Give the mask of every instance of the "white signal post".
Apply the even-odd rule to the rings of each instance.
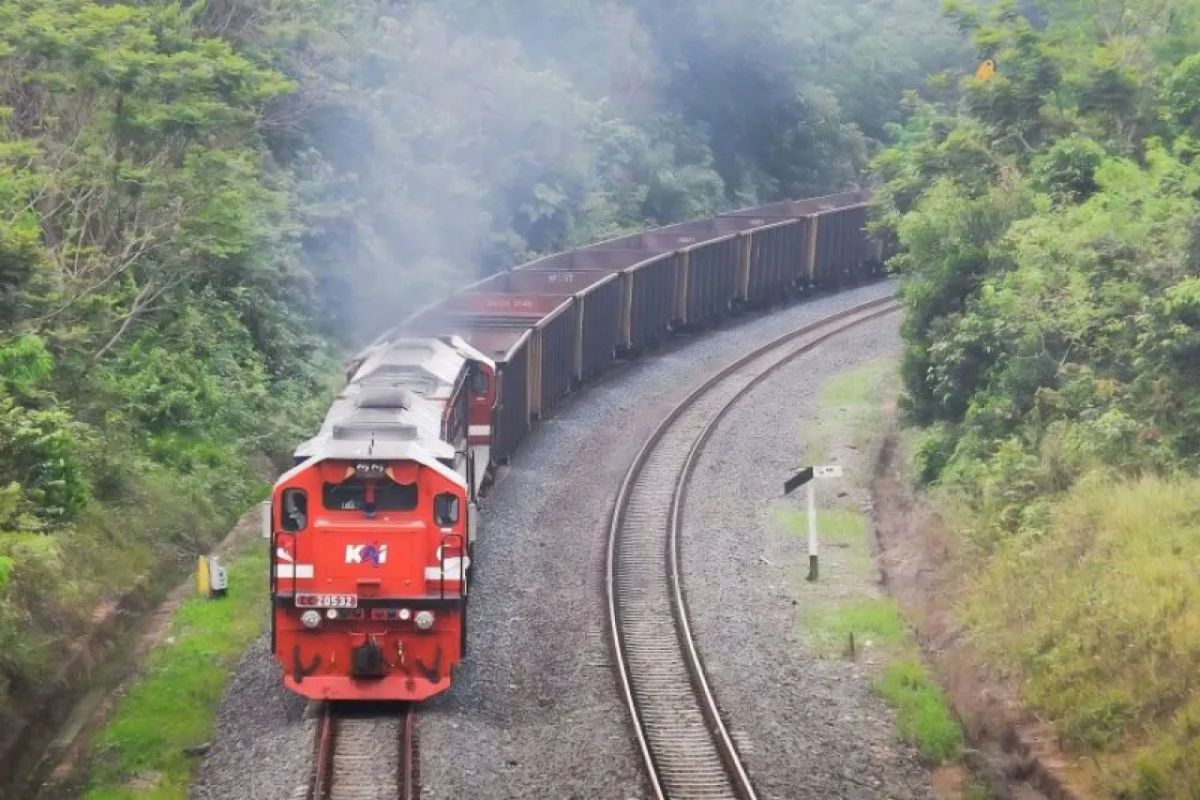
[[[815,490],[816,480],[808,481],[807,488],[807,542],[809,562],[809,568],[807,580],[811,582],[817,580],[818,573],[819,547],[818,541],[817,518]]]
[[[808,581],[817,581],[819,573],[819,549],[815,487],[817,480],[839,478],[843,477],[843,469],[839,464],[799,468],[785,484],[784,489],[786,495],[803,484],[807,484],[807,538],[809,565]]]

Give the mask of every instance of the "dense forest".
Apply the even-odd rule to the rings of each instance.
[[[144,581],[166,583],[254,500],[329,399],[339,354],[457,281],[581,241],[742,205],[855,185],[891,126],[903,120],[902,89],[953,63],[960,70],[974,61],[954,29],[927,0],[873,0],[848,6],[831,0],[777,0],[692,4],[637,0],[393,0],[213,0],[209,2],[10,0],[0,7],[0,714],[28,695],[85,624],[95,606]]]
[[[898,231],[905,251],[893,263],[904,275],[907,411],[923,427],[916,467],[947,506],[957,509],[971,568],[965,596],[967,616],[984,651],[1022,686],[1025,700],[1055,724],[1066,745],[1095,759],[1106,793],[1139,798],[1195,797],[1200,778],[1200,702],[1191,687],[1200,659],[1197,499],[1200,435],[1200,4],[1159,0],[949,8],[949,15],[996,71],[933,86],[923,99],[911,98],[911,117],[891,129],[897,143],[876,160],[881,220]]]

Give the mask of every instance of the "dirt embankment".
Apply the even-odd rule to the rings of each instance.
[[[170,581],[143,581],[119,598],[106,602],[94,611],[90,632],[71,647],[70,655],[56,672],[48,676],[34,700],[6,721],[0,741],[0,798],[60,797],[85,758],[90,737],[106,719],[120,694],[120,687],[130,679],[151,649],[163,641],[175,610],[194,588],[186,567],[181,564],[168,575],[176,585],[168,591]],[[243,516],[211,553],[221,555],[260,530],[260,511],[257,505]]]
[[[969,753],[970,768],[986,777],[995,796],[1020,798],[1047,796],[1059,800],[1076,800],[1095,796],[1095,777],[1089,765],[1062,750],[1054,730],[1022,707],[1017,687],[987,667],[971,643],[969,631],[960,619],[958,599],[965,581],[970,579],[963,559],[955,558],[958,540],[942,517],[913,491],[907,472],[903,439],[893,427],[884,438],[877,453],[871,487],[877,562],[885,585],[902,606],[913,624],[928,661],[944,688],[973,748]]]

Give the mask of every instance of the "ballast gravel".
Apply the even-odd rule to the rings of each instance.
[[[782,483],[795,467],[819,460],[843,466],[845,478],[817,484],[819,508],[837,507],[870,515],[868,484],[870,476],[869,419],[849,426],[837,419],[842,409],[819,396],[822,383],[873,361],[895,362],[899,357],[898,316],[893,313],[840,336],[783,367],[756,387],[724,418],[698,458],[685,507],[680,548],[683,583],[706,674],[760,798],[931,798],[930,778],[913,749],[897,741],[891,713],[870,688],[872,677],[848,658],[813,653],[806,640],[806,617],[818,603],[837,604],[873,595],[871,570],[843,569],[828,543],[818,582],[807,585],[808,554],[804,534],[780,523],[780,506],[805,509],[805,489],[783,500]]]
[[[485,499],[469,606],[468,652],[451,691],[424,704],[417,718],[422,798],[641,798],[649,795],[609,651],[604,576],[608,519],[617,487],[645,438],[675,403],[720,366],[782,334],[846,308],[890,294],[894,286],[882,283],[801,301],[783,309],[727,321],[721,329],[676,339],[669,347],[620,364],[536,425]],[[310,773],[315,722],[305,717],[304,704],[284,692],[264,638],[248,651],[222,703],[212,746],[192,792],[196,798],[293,798]],[[823,693],[811,695],[825,721],[819,729],[793,719],[799,751],[844,754],[837,767],[852,768],[852,755],[868,742],[886,741],[885,733],[863,732],[864,726],[890,732],[890,724],[860,680],[822,680]],[[915,776],[906,754],[891,750],[901,765],[882,757],[880,776]],[[735,475],[757,471],[764,453],[747,449]],[[859,775],[852,773],[830,797],[887,796],[852,794]],[[779,688],[776,693],[809,692],[799,685]],[[796,758],[792,751],[778,769],[787,771]],[[754,714],[755,700],[743,711]]]
[[[218,713],[212,744],[193,784],[192,797],[196,800],[232,800],[236,798],[294,798],[303,799],[312,775],[317,723],[315,708],[299,696],[281,689],[281,674],[270,655],[269,635],[264,635],[255,640],[245,653],[226,692]]]

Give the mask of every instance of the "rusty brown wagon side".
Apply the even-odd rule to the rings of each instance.
[[[783,201],[726,213],[722,216],[763,220],[796,220],[801,223],[792,230],[791,251],[799,254],[797,283],[802,286],[808,285],[828,288],[861,280],[873,271],[872,262],[881,261],[875,254],[877,249],[866,229],[870,193],[867,189],[796,201]]]
[[[618,321],[618,349],[627,352],[638,352],[656,347],[670,335],[674,312],[676,277],[682,257],[679,253],[627,248],[599,247],[595,249],[588,248],[552,255],[518,267],[515,271],[607,271],[618,275],[620,298]]]
[[[604,270],[570,270],[545,268],[501,272],[467,287],[464,291],[477,293],[570,295],[575,306],[573,378],[578,382],[590,379],[607,369],[615,357],[618,344],[622,296],[620,273]]]
[[[627,249],[673,253],[676,257],[673,326],[701,326],[711,323],[728,312],[736,299],[741,250],[738,234],[701,229],[685,223],[656,229],[592,245],[584,250],[622,250]]]

